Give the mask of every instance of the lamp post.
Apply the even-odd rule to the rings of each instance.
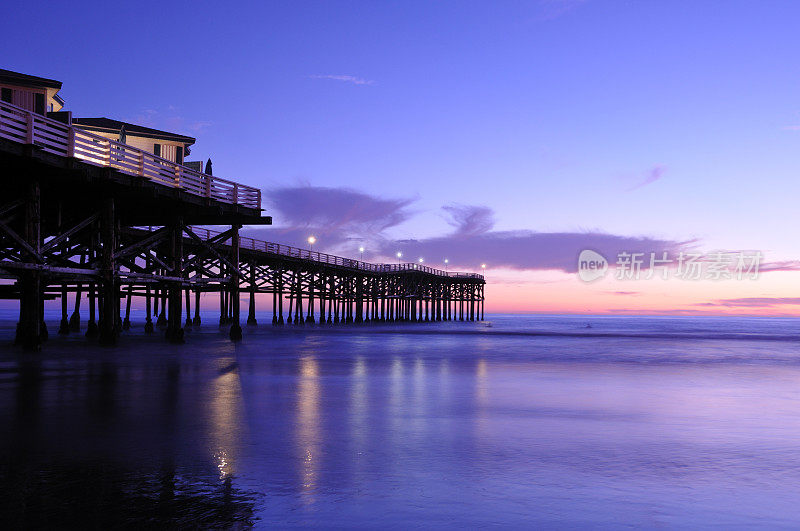
[[[365,249],[362,245],[360,248],[359,246],[360,257],[360,259],[363,263],[363,253]]]
[[[397,251],[396,256],[398,260],[398,269],[401,264],[402,252],[398,252]]]
[[[449,261],[446,257],[444,260],[445,267],[445,271],[447,274],[448,269],[448,265]]]
[[[486,265],[487,264],[483,263],[481,264],[482,272],[483,273],[485,274]]]
[[[316,241],[316,237],[312,235],[310,236],[309,236],[307,240],[310,245],[310,249],[312,253],[313,251],[313,245]]]

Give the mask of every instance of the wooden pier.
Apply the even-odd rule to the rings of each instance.
[[[479,274],[447,272],[416,264],[375,264],[243,237],[239,233],[242,226],[271,224],[271,217],[261,215],[261,190],[206,174],[131,146],[99,136],[5,102],[0,102],[0,180],[3,192],[0,202],[0,278],[14,281],[0,286],[0,297],[20,300],[20,315],[15,341],[26,349],[37,350],[49,334],[44,319],[44,299],[60,298],[62,313],[58,334],[81,333],[112,345],[122,331],[129,328],[132,300],[137,297],[145,300],[147,333],[163,326],[168,341],[183,342],[184,327],[200,326],[199,304],[201,293],[219,293],[220,325],[229,326],[232,340],[242,338],[240,298],[249,296],[246,324],[256,325],[256,293],[272,294],[272,325],[318,323],[361,323],[385,321],[483,320],[484,278]],[[209,225],[227,227],[219,232],[202,227]]]

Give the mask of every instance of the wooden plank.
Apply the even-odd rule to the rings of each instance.
[[[67,231],[47,242],[42,248],[42,252],[44,253],[55,247],[65,240],[84,228],[93,222],[97,219],[97,214],[93,214],[76,225]]]

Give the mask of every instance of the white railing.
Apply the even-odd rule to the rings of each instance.
[[[484,279],[483,275],[474,273],[450,272],[414,263],[382,264],[375,264],[295,247],[246,237],[240,237],[239,249],[247,249],[294,258],[302,259],[369,272],[385,272],[416,271],[454,278],[467,278]],[[208,240],[220,234],[221,231],[197,227],[189,227],[191,231],[203,240]],[[218,243],[230,244],[230,237],[224,241]]]
[[[261,193],[259,189],[205,174],[131,146],[90,133],[76,126],[70,126],[5,102],[0,102],[0,138],[5,138],[19,143],[36,145],[44,151],[68,157],[73,157],[94,165],[110,167],[122,172],[143,177],[163,185],[182,189],[192,194],[224,202],[258,209],[261,205]]]

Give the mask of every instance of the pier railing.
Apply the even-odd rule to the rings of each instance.
[[[249,249],[288,257],[301,259],[369,272],[378,273],[409,271],[417,271],[445,277],[483,279],[483,275],[474,273],[456,272],[450,272],[416,263],[376,264],[290,246],[242,236],[239,240],[240,249]],[[199,227],[190,227],[191,231],[202,239],[207,240],[219,235],[222,231]]]
[[[37,114],[0,100],[0,138],[5,138],[19,143],[35,145],[44,151],[67,157],[73,157],[97,166],[111,167],[125,173],[139,176],[166,186],[182,189],[192,194],[224,202],[259,209],[261,204],[261,191],[257,188],[248,186],[202,173],[134,147]]]

